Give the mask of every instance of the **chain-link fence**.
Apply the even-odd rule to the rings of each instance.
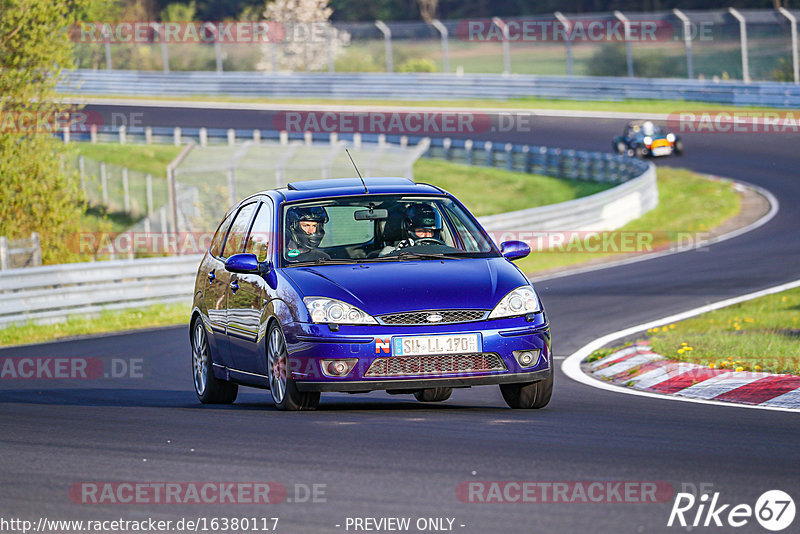
[[[119,40],[112,24],[108,39],[78,40],[75,49],[79,67],[151,71],[224,71],[431,72],[614,76],[797,81],[797,54],[796,21],[800,11],[719,9],[707,11],[676,10],[645,13],[610,12],[573,15],[559,13],[526,17],[412,22],[309,23],[305,25],[280,25],[281,31],[267,43],[242,32],[227,35],[220,25],[196,23],[201,39],[188,39],[182,34],[164,38],[164,26],[149,22],[140,39]]]

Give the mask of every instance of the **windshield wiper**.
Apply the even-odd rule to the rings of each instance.
[[[400,259],[461,259],[459,256],[448,255],[444,253],[436,253],[414,252],[401,252],[395,256]]]
[[[294,267],[299,266],[308,266],[330,264],[355,264],[360,263],[363,259],[353,259],[327,258],[317,258],[319,259],[299,262],[294,263],[290,263],[286,266]]]

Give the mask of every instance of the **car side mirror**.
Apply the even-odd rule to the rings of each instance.
[[[507,241],[502,243],[501,242],[500,250],[503,256],[510,260],[513,260],[523,258],[529,255],[531,251],[530,246],[521,241]]]
[[[225,262],[225,269],[230,272],[244,274],[259,274],[260,270],[258,259],[255,254],[245,253],[231,255]]]

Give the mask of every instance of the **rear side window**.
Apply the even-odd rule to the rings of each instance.
[[[227,231],[233,218],[233,213],[230,213],[224,220],[218,229],[212,240],[210,248],[210,254],[216,257],[220,256],[224,238]]]
[[[231,225],[223,250],[222,257],[228,258],[232,255],[242,251],[245,239],[249,228],[249,224],[257,204],[253,203],[246,205],[240,209]]]

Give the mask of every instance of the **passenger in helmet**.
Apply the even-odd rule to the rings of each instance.
[[[287,215],[287,239],[288,239],[286,256],[292,261],[313,261],[319,259],[331,259],[328,254],[318,249],[325,234],[324,225],[329,219],[324,207],[316,206],[314,207],[297,207],[289,208]]]
[[[442,221],[438,212],[430,205],[421,203],[411,204],[406,213],[406,216],[403,221],[403,229],[406,237],[397,244],[396,249],[429,244],[444,244],[441,240]]]
[[[645,121],[642,126],[642,131],[645,136],[651,136],[655,134],[655,128],[654,124],[650,121]]]

